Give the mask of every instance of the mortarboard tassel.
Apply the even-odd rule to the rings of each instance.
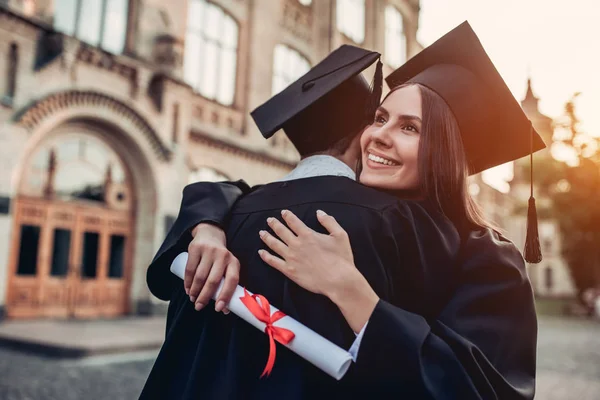
[[[530,196],[528,204],[527,223],[527,229],[525,246],[524,251],[524,257],[527,262],[537,264],[542,260],[541,248],[539,238],[537,214],[534,195],[533,194],[533,126],[530,127],[530,143],[531,147],[530,160]]]
[[[379,58],[378,60],[375,71],[371,85],[371,90],[372,92],[367,104],[366,111],[366,119],[369,124],[373,123],[376,111],[380,105],[383,85],[383,64]]]

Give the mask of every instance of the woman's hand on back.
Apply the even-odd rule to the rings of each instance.
[[[266,221],[277,237],[265,231],[260,232],[261,239],[278,257],[265,250],[259,250],[259,254],[263,261],[275,268],[306,290],[329,297],[341,310],[349,324],[355,332],[359,332],[368,319],[378,300],[377,296],[362,275],[356,268],[348,235],[333,217],[321,211],[317,211],[317,218],[330,234],[319,233],[306,226],[301,220],[290,211],[282,210],[282,216],[288,227],[275,218],[270,218]]]

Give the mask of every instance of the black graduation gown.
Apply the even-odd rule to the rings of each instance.
[[[180,216],[148,271],[148,284],[154,295],[170,300],[166,339],[143,391],[142,398],[305,399],[314,396],[334,396],[338,398],[487,399],[529,399],[533,397],[537,327],[532,293],[521,255],[513,244],[494,231],[481,229],[460,237],[453,225],[425,202],[399,201],[393,197],[340,177],[318,177],[264,185],[236,202],[227,220],[223,210],[201,210],[191,207],[193,194],[221,199],[220,207],[229,207],[243,190],[243,185],[199,184],[186,187]],[[182,281],[169,275],[168,268],[174,255],[185,249],[190,240],[189,229],[200,221],[211,220],[226,227],[229,248],[242,263],[240,284],[267,297],[278,308],[344,348],[349,348],[355,337],[337,307],[328,298],[306,291],[260,260],[256,250],[264,247],[258,236],[258,230],[267,229],[266,217],[279,217],[279,211],[284,208],[292,211],[313,229],[324,232],[316,219],[315,210],[322,209],[334,217],[349,234],[357,267],[381,298],[370,319],[361,344],[357,361],[340,382],[334,380],[279,344],[276,361],[271,377],[258,379],[268,356],[268,340],[266,335],[234,316],[214,312],[212,303],[198,313],[184,294]]]

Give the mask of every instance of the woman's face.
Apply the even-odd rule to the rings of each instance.
[[[361,137],[360,143],[361,145],[363,169],[360,176],[360,182],[368,186],[382,189],[401,190],[410,190],[417,189],[419,185],[418,164],[418,153],[422,120],[421,94],[418,86],[410,85],[396,90],[389,95],[377,110],[374,123],[366,128]]]

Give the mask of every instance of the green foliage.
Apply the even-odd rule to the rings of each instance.
[[[541,193],[551,199],[552,209],[550,213],[558,220],[562,237],[562,253],[568,265],[579,294],[589,287],[600,287],[600,157],[597,150],[598,139],[582,133],[579,129],[579,121],[576,116],[574,101],[578,93],[565,105],[565,115],[557,126],[564,132],[569,132],[570,136],[562,138],[562,143],[572,150],[577,157],[578,165],[574,166],[556,160],[549,156],[538,157],[535,161],[534,168],[536,186]]]

